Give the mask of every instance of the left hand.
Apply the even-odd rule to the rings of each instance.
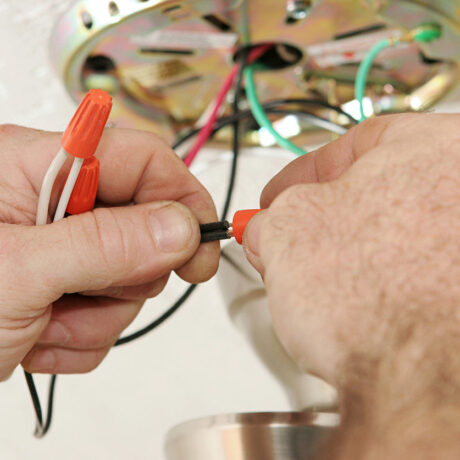
[[[127,130],[107,129],[95,155],[101,162],[97,209],[48,225],[34,227],[38,196],[45,172],[60,146],[60,134],[44,132],[8,125],[0,126],[0,312],[0,380],[6,377],[21,361],[25,369],[31,372],[60,373],[88,372],[99,364],[122,332],[136,316],[146,298],[155,296],[163,289],[172,270],[188,282],[197,283],[209,279],[218,268],[219,244],[200,245],[199,223],[218,220],[211,197],[165,142],[150,133]],[[51,214],[55,208],[67,173],[61,173],[58,177],[50,206]]]

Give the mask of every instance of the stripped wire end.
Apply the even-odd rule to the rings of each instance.
[[[241,210],[236,212],[233,217],[233,222],[223,221],[214,222],[200,225],[201,237],[201,241],[202,243],[227,239],[234,237],[239,244],[242,244],[243,234],[246,227],[252,217],[261,211],[260,209],[251,209],[247,210]]]
[[[222,240],[229,239],[233,236],[230,230],[232,226],[228,221],[219,221],[200,225],[201,239],[202,243]]]

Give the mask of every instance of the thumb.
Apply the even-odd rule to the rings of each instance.
[[[264,225],[264,223],[267,219],[268,210],[263,210],[252,217],[247,225],[243,235],[243,249],[248,260],[263,277],[265,269],[263,262],[260,256],[260,241],[261,229]]]
[[[301,366],[332,382],[340,347],[335,340],[337,322],[334,316],[334,305],[340,305],[341,293],[336,284],[342,271],[349,277],[347,270],[340,270],[339,262],[347,264],[350,259],[345,256],[342,260],[341,247],[342,222],[350,205],[342,202],[343,190],[334,184],[305,184],[291,186],[276,197],[267,210],[258,214],[249,222],[243,239],[248,260],[262,273],[266,289],[273,327],[285,349]]]
[[[191,258],[197,250],[200,239],[198,223],[189,209],[176,202],[158,202],[149,204],[115,208],[99,208],[90,213],[73,216],[53,224],[26,229],[28,250],[27,265],[29,276],[37,282],[42,284],[55,299],[64,293],[104,289],[111,286],[121,286],[138,285],[150,282],[181,266]]]

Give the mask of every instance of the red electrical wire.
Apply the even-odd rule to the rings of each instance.
[[[232,86],[234,80],[240,69],[240,64],[236,63],[232,68],[229,75],[226,78],[216,97],[214,108],[208,120],[199,133],[194,144],[187,155],[184,159],[184,163],[189,167],[197,154],[209,138],[212,132],[214,126],[217,119],[219,110],[223,103],[228,92]],[[248,65],[256,60],[270,48],[273,44],[265,44],[251,50],[248,59]]]

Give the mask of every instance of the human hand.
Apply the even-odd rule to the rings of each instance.
[[[128,130],[107,129],[96,154],[101,163],[97,210],[44,226],[34,227],[38,196],[43,177],[60,144],[60,135],[8,125],[0,126],[0,252],[0,379],[7,377],[20,362],[30,372],[63,373],[87,372],[99,364],[127,325],[134,319],[146,298],[155,296],[163,289],[172,270],[188,282],[197,283],[209,279],[217,269],[219,253],[218,244],[199,245],[200,237],[198,222],[209,222],[218,219],[211,197],[167,145],[153,134]],[[60,174],[50,208],[54,213],[65,176]]]
[[[459,115],[418,115],[380,116],[353,129],[340,139],[290,164],[267,185],[262,195],[261,205],[268,208],[250,221],[244,239],[248,258],[264,277],[274,326],[284,346],[303,368],[326,379],[337,387],[346,406],[346,421],[356,416],[362,428],[367,423],[381,432],[404,434],[408,428],[427,431],[429,425],[422,415],[429,413],[430,420],[442,418],[446,437],[454,426],[458,449],[459,430],[460,358],[460,160]],[[447,411],[457,411],[455,421],[449,425]],[[412,416],[401,416],[411,407]],[[381,458],[370,454],[366,458]]]

